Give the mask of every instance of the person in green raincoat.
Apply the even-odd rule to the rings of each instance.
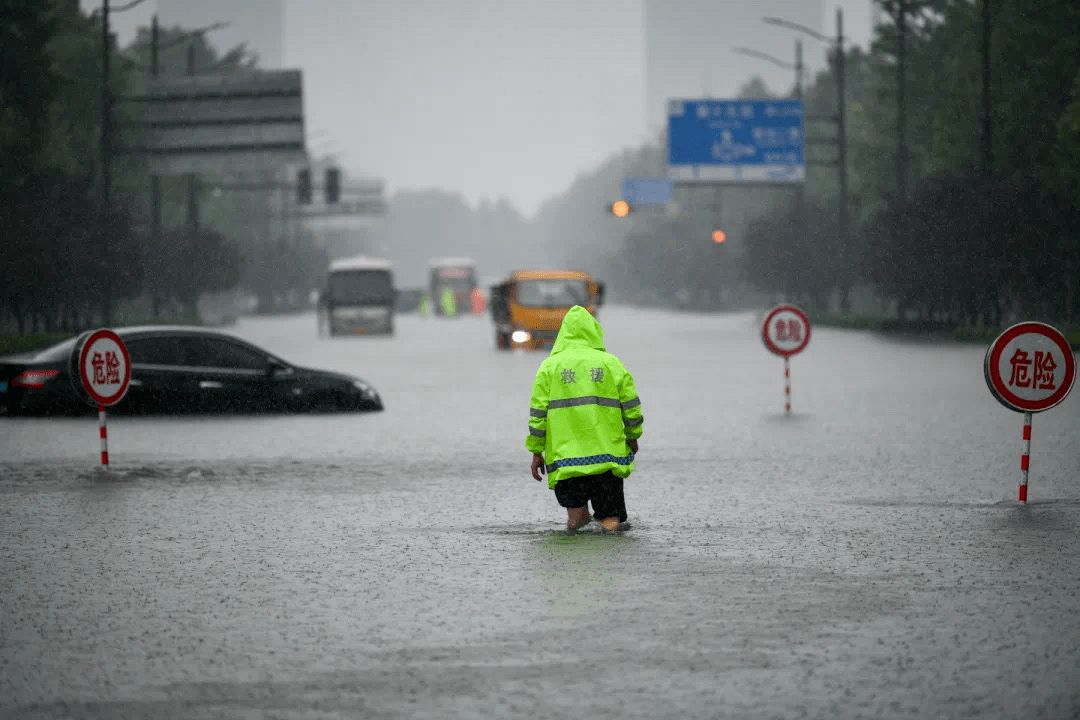
[[[627,518],[622,481],[631,474],[643,427],[643,414],[633,377],[618,358],[605,350],[602,330],[596,319],[583,307],[574,305],[565,316],[550,354],[540,365],[533,384],[526,449],[533,453],[531,475],[539,482],[545,473],[560,505],[567,509],[567,528],[573,531],[591,521],[588,504],[592,505],[593,515],[606,530],[617,530]]]
[[[454,317],[456,314],[456,300],[453,292],[450,288],[446,288],[441,292],[440,303],[442,314],[447,317]]]
[[[431,301],[429,295],[426,293],[422,293],[420,297],[418,305],[418,312],[421,317],[427,317],[430,313]]]

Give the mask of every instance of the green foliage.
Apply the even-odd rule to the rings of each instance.
[[[150,248],[154,261],[153,277],[148,279],[152,286],[152,291],[159,299],[177,301],[190,316],[198,316],[196,302],[202,293],[231,289],[239,281],[241,258],[238,248],[219,232],[205,228],[195,232],[186,227],[180,227],[164,233],[160,247]],[[288,260],[277,255],[277,260]]]
[[[71,0],[4,0],[0,18],[0,225],[4,228],[5,246],[0,258],[0,325],[12,317],[20,328],[79,328],[103,318],[105,296],[117,300],[131,298],[143,290],[143,277],[205,292],[234,286],[240,276],[241,255],[235,243],[215,234],[197,236],[194,256],[180,261],[161,247],[154,248],[136,229],[146,232],[149,209],[149,177],[144,159],[112,152],[111,206],[107,213],[102,210],[102,88],[104,73],[101,14],[86,15]],[[138,91],[149,71],[149,30],[143,30],[130,51],[123,53],[110,46],[110,84],[113,149],[138,145],[137,106],[122,99]],[[222,72],[253,68],[255,59],[242,45],[220,56],[202,34],[171,27],[162,32],[162,74],[187,72],[187,46],[193,47],[196,70]],[[203,216],[235,233],[251,232],[251,216],[269,217],[269,202],[263,195],[260,208],[203,192]],[[186,197],[174,181],[165,181],[164,217],[167,225],[185,224]],[[194,309],[194,299],[185,295],[182,303]],[[269,228],[255,239],[265,243]]]
[[[738,98],[753,99],[763,99],[775,97],[774,95],[768,88],[764,81],[760,76],[754,75],[738,89],[736,94]]]
[[[1080,254],[1080,174],[1075,171],[1080,154],[1080,112],[1076,101],[1080,68],[1080,6],[1060,0],[1039,3],[1037,9],[1024,0],[995,0],[992,4],[990,50],[992,112],[992,165],[986,166],[980,152],[982,92],[983,1],[943,0],[925,4],[909,19],[906,45],[909,195],[896,194],[897,148],[881,141],[856,157],[876,195],[878,209],[862,231],[868,248],[867,274],[884,297],[893,301],[901,314],[967,326],[996,325],[1003,317],[1022,315],[1075,320],[1078,310]],[[876,138],[896,139],[896,23],[887,23],[877,30],[872,65],[877,101],[862,119]]]
[[[192,70],[195,74],[222,73],[256,69],[257,59],[243,44],[221,53],[210,43],[206,32],[199,32],[177,26],[159,28],[158,39],[158,74],[164,76],[189,75],[189,57],[193,62]],[[152,33],[150,28],[140,27],[132,43],[124,50],[124,64],[138,72],[142,79],[150,78],[152,70]]]
[[[1074,82],[1071,94],[1071,102],[1063,111],[1057,125],[1057,134],[1058,156],[1056,164],[1060,183],[1066,188],[1080,188],[1080,73],[1078,73]]]
[[[70,337],[70,333],[39,333],[16,335],[0,335],[0,357],[30,353],[41,350],[63,341]]]
[[[747,240],[748,248],[743,264],[747,280],[759,289],[768,293],[779,291],[787,299],[813,309],[828,307],[833,290],[845,286],[843,274],[852,264],[852,258],[847,257],[839,236],[836,212],[810,201],[786,211],[759,217],[750,224]]]
[[[48,7],[42,8],[40,0],[5,0],[0,21],[0,102],[0,183],[9,186],[20,184],[38,168],[48,133],[47,115],[59,84],[49,59],[48,45],[57,28],[56,14]]]

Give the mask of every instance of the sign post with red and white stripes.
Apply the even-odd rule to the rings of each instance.
[[[1024,414],[1023,438],[1023,450],[1020,463],[1021,477],[1018,495],[1019,502],[1027,503],[1031,445],[1032,415],[1049,409],[1061,403],[1070,392],[1075,380],[1075,361],[1071,348],[1062,333],[1052,326],[1037,322],[1022,322],[1007,329],[989,346],[984,361],[984,375],[991,394],[1006,407]]]
[[[784,359],[784,379],[785,413],[791,413],[790,357],[804,350],[809,342],[811,334],[811,326],[807,314],[795,305],[785,304],[775,307],[766,314],[762,328],[762,338],[768,350]]]
[[[77,374],[80,382],[76,389],[87,403],[97,407],[98,413],[101,454],[101,466],[109,465],[107,434],[106,408],[114,405],[121,401],[127,392],[131,378],[131,362],[127,348],[119,336],[110,329],[100,329],[84,335],[76,343],[72,352],[72,360],[76,363],[73,378]]]

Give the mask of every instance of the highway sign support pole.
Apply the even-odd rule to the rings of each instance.
[[[803,77],[804,73],[803,56],[803,51],[801,39],[795,38],[795,63],[796,83],[795,87],[796,95],[796,99],[802,101],[804,92],[803,87]]]
[[[1019,502],[1027,504],[1027,496],[1030,462],[1032,419],[1032,412],[1024,412],[1023,441],[1023,449],[1020,466],[1021,468],[1021,480],[1019,488],[1018,497]]]
[[[800,38],[795,38],[795,65],[796,81],[795,90],[796,100],[803,101],[804,90],[803,85],[804,70],[802,42]],[[796,200],[798,217],[802,227],[806,227],[805,206],[806,182],[804,177],[803,182],[798,183]]]

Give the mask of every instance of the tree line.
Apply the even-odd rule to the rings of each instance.
[[[850,224],[845,234],[839,223],[839,187],[835,146],[809,146],[806,188],[675,188],[675,212],[635,211],[627,220],[615,220],[599,208],[618,196],[623,176],[665,174],[665,140],[615,155],[543,207],[535,222],[567,260],[595,268],[609,278],[614,298],[698,309],[728,308],[784,299],[821,311],[859,310],[852,299],[873,297],[872,310],[900,319],[967,327],[996,326],[1021,315],[1077,324],[1080,316],[1080,6],[1070,0],[874,0],[883,11],[869,48],[845,47]],[[810,137],[836,137],[837,89],[833,53],[830,66],[813,77],[803,93]],[[988,37],[990,123],[983,118],[984,39]],[[751,77],[738,94],[746,98],[771,96],[760,80]],[[709,241],[711,228],[724,228],[728,240],[721,246]],[[903,114],[897,107],[901,82],[904,90]]]
[[[458,194],[404,190],[391,199],[387,218],[361,243],[398,261],[406,282],[422,285],[425,262],[432,255],[472,254],[488,278],[522,266],[577,266],[606,279],[612,299],[708,310],[786,299],[819,311],[853,309],[852,298],[873,293],[881,310],[897,318],[969,326],[996,326],[1021,314],[1076,324],[1080,311],[1080,5],[1064,0],[875,0],[883,12],[869,48],[845,47],[849,155],[850,223],[845,234],[839,224],[839,190],[833,147],[810,147],[806,188],[677,188],[672,208],[639,210],[619,221],[604,210],[620,194],[623,177],[666,174],[666,139],[617,153],[544,203],[533,218],[524,218],[504,200],[471,208]],[[103,318],[103,290],[154,317],[189,317],[201,292],[241,285],[273,307],[281,297],[315,288],[327,258],[307,234],[274,220],[281,207],[265,195],[215,191],[216,178],[204,178],[199,200],[205,221],[197,232],[187,226],[184,179],[162,178],[164,232],[153,243],[149,226],[149,172],[139,157],[119,156],[115,160],[113,204],[104,212],[100,200],[101,20],[62,0],[7,0],[0,29],[0,222],[7,243],[0,257],[0,320],[22,330],[84,327]],[[160,72],[187,73],[188,45],[197,66],[219,72],[255,68],[255,59],[242,47],[218,54],[202,35],[168,27],[161,32]],[[129,48],[112,48],[112,93],[137,92],[150,67],[149,31],[143,28]],[[836,113],[836,79],[831,66],[813,77],[803,93],[808,116],[826,118]],[[116,104],[117,143],[132,141],[131,105]],[[760,80],[751,77],[738,94],[748,98],[770,95]],[[813,120],[806,129],[817,137],[836,133],[829,120]],[[983,76],[989,67],[989,123],[984,115]],[[727,242],[714,243],[710,234],[724,229]]]
[[[835,306],[852,284],[869,285],[896,318],[968,327],[997,326],[1020,314],[1075,323],[1080,319],[1080,170],[1080,6],[1066,0],[1033,3],[1025,0],[877,0],[884,18],[867,53],[856,48],[847,52],[853,228],[846,238],[837,229],[834,169],[810,167],[809,208],[790,205],[756,221],[749,231],[747,277],[759,287],[824,310]],[[835,108],[834,75],[825,70],[807,90],[807,113],[821,115]],[[814,269],[790,278],[791,266]],[[986,96],[983,71],[989,70]]]
[[[305,295],[325,267],[325,256],[314,248],[310,235],[285,233],[288,223],[274,223],[273,216],[282,211],[276,194],[222,192],[223,178],[202,177],[194,196],[202,219],[197,225],[188,222],[189,195],[185,178],[161,177],[161,233],[151,232],[150,172],[145,158],[121,153],[120,148],[138,145],[138,105],[122,100],[143,90],[151,71],[151,32],[143,27],[129,47],[109,47],[112,143],[117,150],[112,156],[111,201],[106,209],[102,193],[102,87],[105,74],[100,13],[85,14],[69,0],[5,0],[0,19],[0,208],[0,223],[5,241],[0,260],[0,331],[72,331],[113,318],[124,322],[153,319],[196,320],[198,299],[203,293],[232,289],[239,284],[271,303],[288,293]],[[220,54],[203,34],[172,26],[159,31],[158,73],[168,76],[197,72],[224,73],[255,69],[257,60],[243,45]]]

